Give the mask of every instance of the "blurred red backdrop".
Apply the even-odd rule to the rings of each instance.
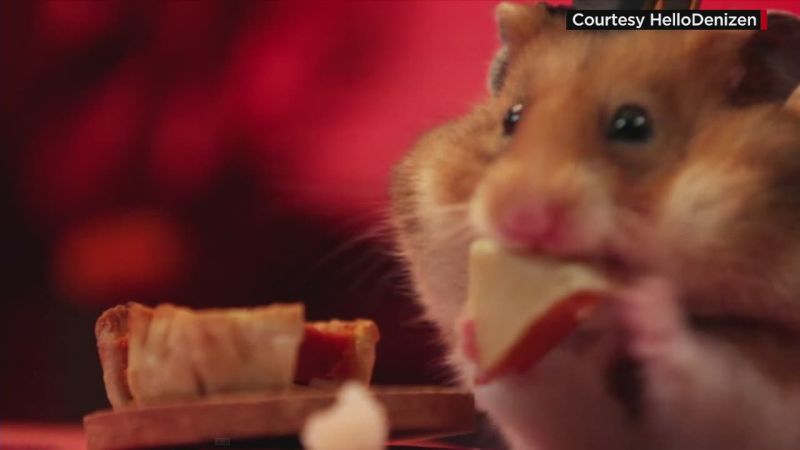
[[[466,110],[484,94],[487,64],[497,45],[492,15],[495,2],[473,1],[388,2],[122,1],[92,2],[41,1],[0,3],[1,102],[0,225],[0,419],[73,420],[105,403],[94,344],[93,321],[104,307],[133,299],[149,303],[168,301],[199,307],[259,304],[276,300],[305,300],[311,318],[368,316],[377,319],[383,333],[375,381],[397,383],[445,382],[447,378],[432,332],[420,323],[402,271],[392,257],[383,224],[388,170],[420,132]],[[798,1],[703,0],[704,8],[779,8],[800,13]]]

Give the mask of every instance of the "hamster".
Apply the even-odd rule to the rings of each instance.
[[[424,134],[392,172],[391,215],[395,238],[427,318],[435,324],[450,351],[450,361],[461,382],[475,392],[478,405],[488,413],[512,449],[800,449],[800,121],[797,94],[789,98],[800,81],[800,21],[789,15],[770,15],[767,31],[662,31],[606,32],[565,31],[563,10],[542,5],[502,3],[495,9],[503,46],[490,66],[489,97],[467,114]],[[515,250],[585,260],[631,280],[595,315],[532,369],[479,386],[473,385],[474,365],[461,349],[469,242],[485,236]]]

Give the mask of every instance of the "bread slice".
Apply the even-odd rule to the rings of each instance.
[[[610,288],[610,282],[600,273],[587,265],[555,259],[539,255],[517,254],[506,250],[489,240],[477,240],[471,246],[467,305],[472,320],[478,366],[483,370],[483,378],[487,380],[509,371],[525,369],[561,341],[600,300],[604,292]]]
[[[96,330],[98,345],[107,393],[112,406],[116,408],[129,404],[150,404],[173,400],[188,400],[212,394],[287,388],[291,385],[296,364],[298,351],[304,332],[304,309],[302,304],[276,304],[263,307],[197,310],[165,304],[150,308],[134,302],[105,311],[98,320]]]

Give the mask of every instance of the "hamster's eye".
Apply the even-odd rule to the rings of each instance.
[[[646,141],[651,135],[651,122],[645,110],[641,106],[630,104],[621,106],[614,114],[609,124],[607,132],[607,138],[611,140],[633,143],[638,143]]]
[[[513,134],[519,121],[521,120],[522,114],[524,108],[523,104],[519,103],[512,106],[507,112],[504,118],[503,123],[503,130],[505,135],[509,135]]]

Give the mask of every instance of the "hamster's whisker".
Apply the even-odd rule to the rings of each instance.
[[[439,205],[431,209],[431,212],[435,214],[445,215],[452,214],[464,214],[469,213],[470,203],[466,202],[458,203],[444,205]]]

